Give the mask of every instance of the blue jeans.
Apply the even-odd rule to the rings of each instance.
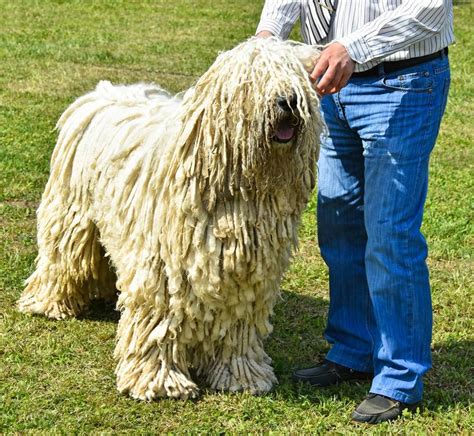
[[[318,169],[318,235],[321,254],[329,268],[330,300],[328,319],[325,337],[332,346],[327,356],[328,360],[360,371],[375,372],[370,391],[408,403],[420,401],[423,391],[422,376],[431,366],[430,348],[432,325],[432,311],[428,270],[426,264],[427,244],[420,230],[427,191],[429,156],[435,144],[446,102],[450,79],[448,57],[438,59],[389,74],[381,73],[380,77],[354,78],[338,94],[322,97],[321,110],[327,126],[327,133],[323,134]]]

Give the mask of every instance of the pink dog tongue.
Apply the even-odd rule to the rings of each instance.
[[[276,137],[279,139],[284,141],[292,138],[295,130],[294,127],[288,126],[280,126],[276,132]]]

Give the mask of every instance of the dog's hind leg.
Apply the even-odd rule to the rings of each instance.
[[[129,289],[122,289],[121,272],[118,268],[120,294],[118,304],[122,312],[117,333],[117,343],[114,356],[117,360],[116,374],[118,390],[140,400],[153,400],[164,397],[180,399],[194,398],[198,396],[198,387],[191,379],[188,369],[187,345],[180,340],[182,335],[181,328],[184,314],[177,295],[168,295],[167,281],[161,268],[159,275],[149,274],[149,268],[142,268],[134,274],[138,277],[153,276],[148,280],[137,279],[140,283],[131,283]]]
[[[36,260],[36,269],[27,281],[27,285],[18,303],[19,310],[26,313],[41,314],[51,318],[60,319],[79,315],[88,305],[91,299],[100,296],[99,286],[106,274],[102,271],[105,267],[103,256],[98,238],[98,230],[88,216],[86,207],[81,208],[77,202],[67,201],[59,195],[45,195],[38,211],[38,256]],[[109,287],[105,294],[110,294]]]
[[[89,294],[90,298],[96,300],[103,300],[110,303],[117,301],[118,292],[116,286],[117,277],[114,269],[108,256],[106,256],[105,251],[101,245],[100,248],[100,257],[96,262],[95,267],[93,270],[94,273],[89,276],[89,283],[90,287]]]

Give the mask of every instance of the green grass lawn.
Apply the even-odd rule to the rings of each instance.
[[[474,352],[473,329],[473,155],[474,39],[472,7],[466,4],[455,7],[457,45],[450,49],[454,77],[447,111],[432,159],[430,190],[423,229],[429,243],[435,321],[433,343],[434,368],[426,377],[425,411],[417,416],[374,428],[350,424],[350,413],[368,391],[367,383],[320,390],[292,386],[290,372],[298,366],[310,364],[323,357],[328,348],[322,337],[328,301],[328,277],[315,241],[314,201],[304,216],[300,250],[285,280],[282,300],[276,308],[275,331],[267,343],[280,383],[271,394],[256,398],[243,394],[204,394],[198,402],[162,401],[144,404],[119,395],[115,388],[113,352],[117,315],[111,307],[96,304],[85,317],[60,322],[22,315],[14,309],[25,279],[32,271],[36,253],[35,210],[48,176],[49,159],[55,142],[54,126],[60,114],[73,99],[93,88],[101,78],[123,83],[151,80],[175,92],[187,88],[209,67],[219,51],[232,47],[254,33],[263,1],[245,0],[126,1],[122,0],[0,0],[0,432],[52,431],[64,433],[111,432],[155,433],[160,432],[283,432],[288,433],[405,432],[449,434],[474,432],[473,403],[473,372]]]

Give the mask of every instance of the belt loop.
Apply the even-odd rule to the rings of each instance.
[[[385,76],[384,63],[383,61],[382,63],[381,63],[377,66],[378,70],[378,75],[381,76]]]

